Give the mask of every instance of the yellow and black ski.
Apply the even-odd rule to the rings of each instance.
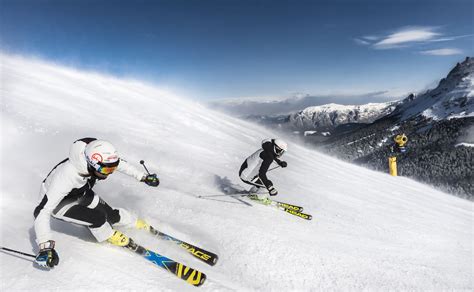
[[[295,205],[278,201],[277,201],[271,200],[276,203],[277,206],[281,207],[295,211],[299,212],[303,212],[303,207],[302,207]]]
[[[149,231],[154,235],[160,238],[160,239],[167,240],[171,241],[176,244],[180,247],[184,249],[193,256],[209,265],[213,266],[217,263],[218,257],[216,254],[208,251],[196,246],[183,241],[164,233],[150,226]]]
[[[206,275],[198,270],[188,267],[167,257],[163,256],[158,253],[151,250],[145,248],[137,244],[131,239],[130,240],[129,244],[125,247],[133,251],[142,256],[149,261],[155,265],[162,268],[175,275],[179,278],[194,286],[200,286],[204,283],[206,279]]]
[[[295,216],[299,217],[303,219],[310,220],[312,220],[312,215],[299,212],[292,209],[285,208],[284,211]]]
[[[302,213],[303,208],[298,206],[286,203],[275,201],[268,198],[263,200],[257,199],[259,198],[255,195],[248,195],[246,197],[253,201],[263,205],[272,207],[286,212],[290,214],[301,218],[307,220],[312,220],[312,215],[308,214]]]

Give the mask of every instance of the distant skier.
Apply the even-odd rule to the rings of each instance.
[[[253,199],[257,199],[263,202],[268,202],[268,194],[274,196],[278,194],[277,190],[273,185],[272,181],[267,178],[267,172],[271,164],[274,162],[283,168],[287,167],[287,162],[279,159],[288,149],[287,143],[280,139],[267,139],[262,141],[262,147],[255,152],[244,161],[240,169],[239,174],[242,181],[253,186],[249,191],[249,198]]]
[[[50,227],[50,216],[64,221],[81,225],[87,226],[98,242],[106,241],[118,246],[128,246],[129,238],[119,231],[113,229],[112,226],[134,226],[139,229],[146,229],[149,225],[144,221],[137,218],[129,212],[121,208],[112,208],[91,189],[98,180],[104,180],[116,170],[124,173],[150,186],[156,187],[160,184],[156,174],[147,174],[138,170],[123,159],[121,159],[113,145],[106,141],[89,138],[84,138],[74,142],[70,149],[69,156],[54,167],[43,181],[40,192],[40,204],[34,209],[36,241],[40,250],[34,262],[44,267],[54,267],[59,261]]]

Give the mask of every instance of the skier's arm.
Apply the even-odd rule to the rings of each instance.
[[[267,156],[271,157],[272,161],[274,160],[280,167],[287,167],[287,162],[285,161],[280,160],[279,158],[275,156],[274,151],[274,145],[269,141],[262,144],[262,148]]]
[[[120,159],[120,162],[117,168],[118,172],[119,171],[135,178],[139,181],[143,181],[143,179],[148,175],[144,172],[139,170],[125,160],[124,159]]]
[[[40,210],[36,216],[34,223],[34,227],[36,235],[36,241],[38,245],[54,239],[50,227],[51,215],[61,200],[73,189],[78,187],[76,180],[77,173],[68,167],[67,167],[61,171],[56,172],[51,179],[52,179],[51,183],[48,188],[48,192],[43,196]]]
[[[148,174],[135,168],[134,166],[130,164],[125,160],[121,159],[118,167],[117,170],[121,172],[129,175],[136,178],[138,180],[145,183],[150,186],[155,187],[159,186],[159,180],[156,174]]]
[[[283,168],[287,167],[287,162],[279,159],[275,157],[274,159],[277,164],[281,167]]]

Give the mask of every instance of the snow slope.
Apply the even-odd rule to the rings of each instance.
[[[276,135],[263,128],[209,110],[196,103],[137,81],[119,79],[88,72],[82,72],[45,62],[1,54],[1,197],[0,201],[1,245],[35,253],[32,211],[37,203],[40,183],[54,165],[67,156],[70,144],[77,138],[92,136],[112,141],[122,155],[139,167],[138,161],[144,158],[149,169],[159,174],[162,183],[156,190],[119,173],[98,184],[95,189],[111,205],[128,208],[144,217],[158,229],[220,254],[220,260],[216,266],[210,267],[192,258],[170,243],[158,240],[134,230],[123,230],[138,242],[206,273],[209,279],[201,288],[195,288],[124,250],[104,244],[97,244],[86,229],[55,220],[53,225],[61,264],[49,272],[35,267],[29,259],[0,252],[0,291],[30,290],[161,291],[273,291],[390,289],[409,290],[473,289],[473,214],[472,203],[443,193],[403,177],[392,177],[339,161],[292,142],[287,153],[288,168],[275,170],[268,174],[280,191],[279,199],[303,206],[314,218],[308,221],[259,205],[249,207],[232,198],[218,197],[199,199],[198,195],[218,195],[226,177],[235,184],[239,183],[237,172],[243,160],[259,146],[261,139]]]

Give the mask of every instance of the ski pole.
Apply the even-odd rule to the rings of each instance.
[[[140,160],[140,165],[141,163],[147,172],[149,176],[150,174],[150,173],[144,163],[145,163],[144,160]]]
[[[277,166],[276,166],[272,168],[267,171],[268,172],[280,167],[278,164]]]
[[[228,195],[230,194],[218,195],[213,195],[205,196],[199,195],[198,198],[202,198],[219,197],[241,197],[248,196],[248,193],[244,193],[246,194],[232,194]]]
[[[3,247],[0,247],[2,250],[6,250],[7,251],[16,253],[27,256],[34,258],[36,258],[36,255],[34,255],[30,254],[15,250]]]

